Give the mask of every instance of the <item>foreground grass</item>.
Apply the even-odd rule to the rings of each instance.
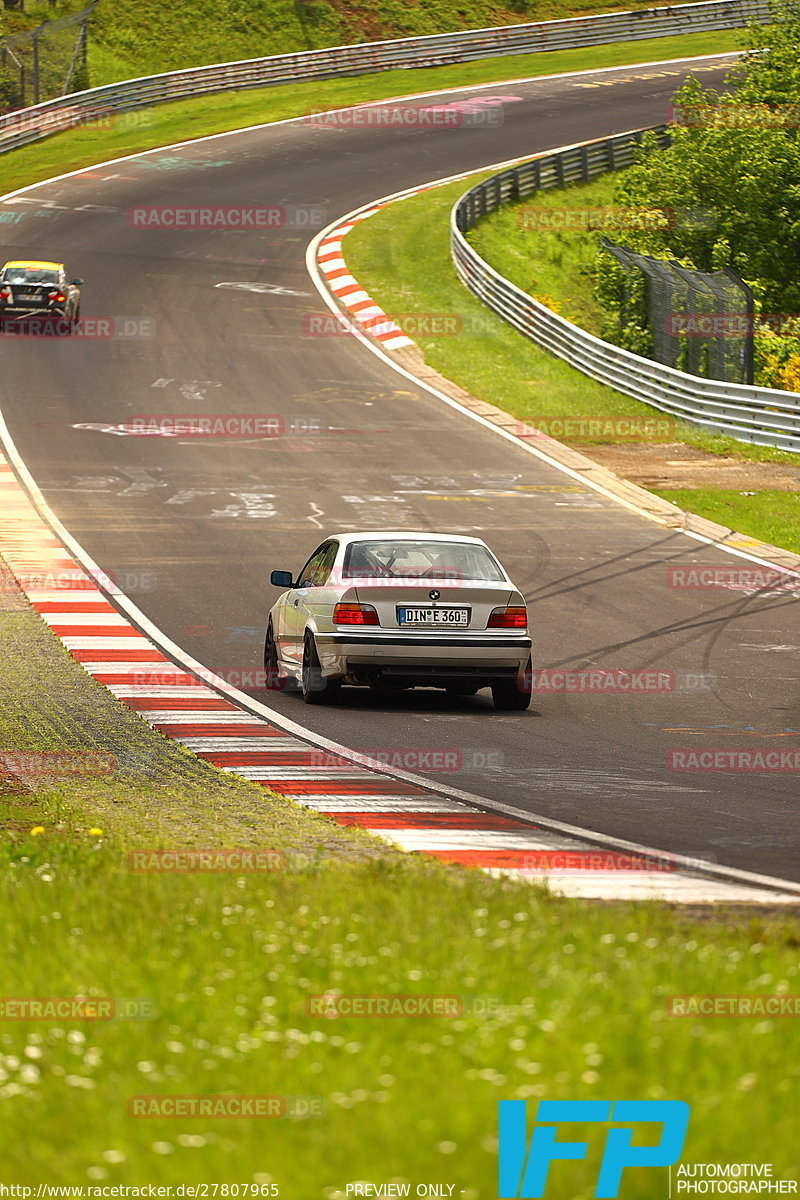
[[[471,1198],[496,1195],[496,1104],[500,1098],[686,1098],[694,1108],[685,1159],[740,1162],[745,1150],[792,1178],[800,1167],[790,1114],[799,1074],[796,1021],[676,1018],[667,1014],[670,994],[797,991],[796,931],[790,921],[759,918],[701,925],[649,904],[614,909],[549,898],[533,888],[414,860],[270,875],[209,876],[133,875],[115,845],[78,850],[54,836],[31,839],[0,855],[0,903],[5,914],[2,996],[92,996],[144,999],[157,1016],[135,1020],[6,1023],[2,1038],[0,1098],[5,1124],[5,1182],[275,1182],[290,1200],[331,1195],[352,1179],[448,1181]],[[127,1106],[132,1096],[224,1094],[321,1097],[325,1115],[305,1120],[131,1119]],[[345,993],[462,996],[466,1011],[454,1018],[381,1019],[309,1016],[308,998],[333,990]],[[565,1169],[555,1195],[581,1200],[593,1196],[599,1144],[586,1163]],[[625,1195],[640,1200],[664,1192],[663,1172],[638,1171],[628,1174]]]
[[[707,488],[679,489],[665,491],[653,488],[657,494],[683,508],[688,508],[702,516],[758,539],[775,544],[776,531],[780,533],[780,546],[800,554],[800,494],[778,490],[767,490],[756,493]]]
[[[227,93],[162,105],[131,114],[121,114],[114,130],[87,127],[63,133],[0,156],[0,193],[105,160],[191,138],[299,116],[324,109],[441,88],[463,88],[482,83],[687,56],[709,54],[738,49],[743,45],[743,31],[733,30],[565,51],[515,56],[431,69],[399,70],[349,79],[303,82],[237,93]],[[143,67],[137,66],[133,74],[142,74]]]

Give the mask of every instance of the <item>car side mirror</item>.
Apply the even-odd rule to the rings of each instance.
[[[273,570],[270,575],[270,583],[274,586],[284,588],[291,588],[293,585],[293,574],[287,571]]]
[[[71,280],[71,286],[82,286],[85,282],[83,278],[77,277]]]

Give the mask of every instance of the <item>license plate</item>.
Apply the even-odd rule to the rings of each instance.
[[[436,608],[398,607],[398,624],[403,625],[432,626],[468,626],[470,619],[470,608]]]
[[[26,301],[39,299],[37,295],[33,293],[26,293],[20,292],[15,294],[15,298],[18,300],[22,300]]]

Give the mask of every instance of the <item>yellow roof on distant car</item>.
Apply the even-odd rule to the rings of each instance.
[[[30,260],[13,260],[5,263],[2,269],[13,268],[24,268],[43,269],[58,270],[62,269],[63,264],[48,261]]]

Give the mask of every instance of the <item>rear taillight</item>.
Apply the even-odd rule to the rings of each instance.
[[[7,301],[11,299],[12,294],[10,288],[0,288],[0,300]]]
[[[333,623],[338,625],[357,626],[378,626],[379,622],[377,611],[373,606],[353,603],[340,603],[335,606],[333,616]]]
[[[62,303],[66,300],[66,296],[64,293],[57,291],[53,291],[49,293],[48,299],[55,302]]]
[[[487,628],[517,629],[523,629],[527,627],[527,610],[525,606],[513,606],[494,609],[490,615]]]

